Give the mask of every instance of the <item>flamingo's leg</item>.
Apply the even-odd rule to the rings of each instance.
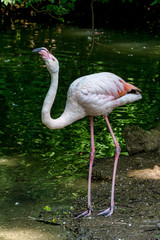
[[[90,118],[90,122],[91,138],[91,150],[90,161],[89,170],[88,185],[88,209],[86,211],[79,214],[74,218],[76,219],[82,217],[91,215],[92,210],[91,203],[91,181],[92,173],[92,169],[94,158],[95,152],[94,139],[94,135],[93,120],[93,116],[91,116]]]
[[[116,149],[115,160],[113,172],[112,186],[111,195],[111,203],[110,208],[107,209],[99,213],[98,215],[104,215],[106,217],[110,216],[113,213],[114,209],[114,195],[115,183],[116,173],[118,161],[120,153],[121,150],[119,145],[115,137],[110,124],[107,116],[105,116],[105,119],[107,123],[108,127],[114,142]]]

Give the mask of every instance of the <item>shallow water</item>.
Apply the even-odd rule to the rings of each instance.
[[[2,151],[8,154],[11,150],[25,153],[34,153],[38,151],[41,154],[45,154],[50,155],[55,158],[60,158],[66,155],[67,161],[71,158],[75,158],[75,154],[82,155],[89,153],[90,149],[89,122],[88,118],[76,122],[62,130],[51,131],[43,126],[40,118],[41,107],[50,82],[50,77],[42,61],[37,55],[33,55],[32,51],[34,47],[44,46],[54,53],[60,63],[60,68],[59,87],[54,105],[52,111],[52,115],[55,119],[63,112],[65,104],[67,90],[71,82],[78,77],[88,74],[104,71],[114,72],[125,80],[139,87],[143,92],[143,100],[132,104],[126,105],[116,109],[110,116],[112,126],[121,146],[123,152],[127,154],[122,134],[123,129],[126,124],[139,124],[148,130],[159,117],[159,110],[158,106],[159,100],[159,54],[160,46],[158,36],[154,36],[144,33],[133,33],[106,31],[96,31],[95,36],[96,42],[92,50],[92,31],[75,28],[65,28],[60,27],[44,29],[43,28],[6,30],[1,31],[1,51],[0,60],[1,103],[2,101],[1,120]],[[96,153],[98,157],[110,156],[114,154],[114,147],[112,143],[106,126],[102,117],[95,119],[95,131]]]
[[[153,126],[160,116],[159,107],[160,94],[159,65],[160,45],[159,40],[159,36],[152,35],[147,33],[129,33],[120,31],[98,30],[95,33],[95,43],[93,47],[92,42],[92,31],[85,29],[73,28],[69,28],[61,26],[46,28],[36,26],[33,28],[16,28],[12,30],[5,28],[0,31],[1,46],[0,59],[0,81],[1,87],[0,91],[1,111],[0,122],[1,128],[0,132],[1,136],[1,155],[3,160],[5,156],[12,155],[12,160],[1,161],[2,164],[1,173],[2,194],[1,203],[9,206],[16,203],[24,202],[25,199],[36,202],[41,199],[43,208],[48,204],[58,206],[62,205],[62,211],[67,208],[68,210],[73,207],[71,203],[82,191],[86,192],[86,182],[78,187],[75,181],[77,177],[81,177],[87,174],[90,148],[90,137],[89,118],[85,118],[72,124],[64,129],[52,131],[43,126],[41,122],[41,107],[50,82],[50,78],[42,60],[38,56],[33,54],[32,50],[37,47],[45,46],[54,54],[59,61],[60,65],[59,87],[54,105],[52,111],[52,115],[55,119],[63,112],[65,104],[67,90],[72,81],[81,76],[97,72],[107,71],[115,73],[130,83],[134,84],[142,90],[143,100],[117,108],[109,117],[113,129],[122,149],[122,154],[127,154],[127,152],[123,138],[123,128],[128,124],[136,124],[148,129]],[[95,119],[95,137],[96,157],[108,157],[114,154],[115,149],[104,120],[101,116]],[[20,162],[13,164],[13,155],[17,158],[17,154],[21,154]]]

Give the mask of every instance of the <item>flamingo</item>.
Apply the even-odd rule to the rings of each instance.
[[[67,97],[66,105],[64,111],[60,117],[56,119],[52,119],[50,114],[51,108],[54,102],[56,95],[58,85],[59,63],[55,56],[53,56],[45,47],[41,47],[33,50],[33,52],[38,53],[41,55],[49,72],[51,76],[51,83],[48,91],[43,103],[42,110],[42,123],[46,125],[50,129],[61,129],[86,116],[90,116],[91,147],[90,162],[89,166],[88,187],[88,205],[87,210],[83,212],[76,215],[75,219],[86,216],[90,216],[92,212],[91,199],[91,181],[92,169],[94,158],[95,152],[94,139],[93,116],[104,116],[115,145],[116,150],[115,157],[112,182],[110,207],[104,210],[98,214],[107,217],[113,214],[115,204],[114,203],[114,193],[116,173],[118,161],[120,153],[120,147],[115,137],[108,119],[108,114],[112,112],[116,107],[124,105],[124,104],[136,101],[142,98],[140,89],[126,82],[121,78],[113,73],[107,72],[102,72],[84,76],[79,78],[72,82],[68,90]]]

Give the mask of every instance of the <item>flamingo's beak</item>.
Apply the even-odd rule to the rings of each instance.
[[[42,47],[38,48],[37,48],[32,51],[33,52],[39,53],[43,50],[47,51],[48,53],[48,50],[46,48]]]
[[[48,59],[55,60],[52,54],[44,47],[39,47],[41,48],[37,48],[32,51],[32,52],[39,53],[42,57],[43,61],[44,60]]]

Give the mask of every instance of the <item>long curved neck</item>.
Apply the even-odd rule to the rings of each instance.
[[[58,85],[58,72],[57,72],[53,74],[51,74],[51,82],[50,87],[44,100],[41,113],[42,122],[49,127],[48,125],[50,120],[51,120],[50,111],[56,96]]]
[[[48,127],[48,128],[53,129],[58,129],[63,127],[61,123],[61,121],[56,121],[59,119],[52,119],[50,115],[50,112],[56,96],[58,85],[58,71],[54,73],[51,73],[51,83],[48,91],[43,103],[41,114],[42,119],[42,123]]]
[[[50,112],[56,96],[58,85],[58,71],[54,73],[51,73],[51,83],[48,91],[43,103],[41,114],[42,118],[42,123],[48,127],[48,128],[53,129],[59,129],[64,127],[72,123],[74,121],[70,119],[72,114],[67,109],[67,112],[65,108],[65,110],[60,117],[56,119],[52,119],[50,115]]]

